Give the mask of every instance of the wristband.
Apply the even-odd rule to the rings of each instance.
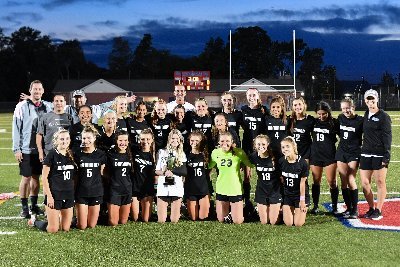
[[[305,201],[305,196],[300,196],[300,201]]]

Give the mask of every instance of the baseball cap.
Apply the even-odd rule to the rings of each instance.
[[[364,95],[364,99],[366,99],[366,98],[371,96],[375,98],[376,99],[380,98],[379,97],[379,95],[377,91],[373,89],[370,89],[366,91]]]
[[[73,97],[80,96],[84,96],[85,98],[85,94],[83,90],[75,90],[73,93]]]

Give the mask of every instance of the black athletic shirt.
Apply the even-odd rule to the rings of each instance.
[[[146,117],[149,122],[150,127],[152,130],[154,135],[155,141],[155,145],[156,151],[157,151],[166,147],[168,139],[168,136],[171,130],[172,119],[170,113],[169,115],[168,113],[164,119],[158,119],[156,123],[154,124],[150,123],[152,122],[152,118],[149,116]]]
[[[106,154],[101,150],[97,149],[91,153],[86,153],[79,151],[75,154],[74,158],[79,168],[78,174],[78,179],[76,189],[76,197],[96,197],[103,196],[104,193],[103,188],[101,173],[101,165],[106,165]]]
[[[242,117],[243,115],[242,127],[244,131],[243,133],[242,148],[247,154],[251,154],[253,151],[253,140],[257,135],[265,133],[265,116],[270,114],[265,106],[262,106],[262,108],[251,109],[248,105],[242,106]],[[264,114],[263,112],[264,109]]]
[[[363,125],[364,118],[356,114],[354,118],[347,118],[345,115],[341,114],[337,117],[340,125],[340,141],[338,146],[338,150],[355,155],[359,155],[361,152]]]
[[[118,118],[116,124],[116,129],[120,131],[127,131],[127,124],[125,118],[119,119],[121,118]]]
[[[78,122],[70,127],[69,131],[71,140],[71,142],[70,146],[73,152],[76,152],[80,150],[81,148],[82,137],[81,134],[84,128],[84,126],[80,123],[82,122]],[[94,127],[100,131],[99,126],[96,124],[92,124]]]
[[[253,152],[249,157],[250,162],[255,166],[257,175],[258,176],[256,193],[258,191],[262,191],[269,195],[276,194],[280,194],[280,188],[281,182],[280,178],[281,174],[278,166],[273,161],[271,157],[263,158],[258,156],[257,152]]]
[[[204,160],[203,154],[194,154],[190,152],[187,155],[187,175],[185,179],[184,187],[184,191],[186,196],[200,196],[209,194],[208,182],[209,180],[209,172],[205,163]]]
[[[237,110],[232,110],[234,111],[230,113],[226,113],[221,110],[220,113],[222,113],[226,115],[228,119],[228,124],[229,128],[234,129],[238,137],[239,135],[240,137],[239,129],[240,131],[240,127],[243,123],[243,115],[241,111]]]
[[[290,117],[289,116],[287,121],[288,125],[287,130],[288,128],[289,135],[293,136],[297,144],[298,152],[302,157],[306,155],[309,150],[310,150],[312,142],[311,136],[313,129],[315,121],[314,117],[310,115],[307,115],[306,117],[300,120],[294,119]],[[293,124],[293,129],[291,133],[292,122]]]
[[[265,117],[266,129],[266,133],[270,139],[271,143],[270,145],[273,153],[274,153],[275,158],[280,158],[282,155],[281,150],[281,146],[280,141],[287,136],[287,124],[283,122],[281,118],[276,118],[272,116],[267,116]]]
[[[339,124],[337,119],[333,118],[332,121],[322,121],[318,119],[315,120],[314,128],[312,134],[313,141],[311,147],[311,161],[316,162],[316,161],[327,162],[335,160],[336,148],[337,135],[339,135]]]
[[[155,179],[155,166],[153,157],[150,152],[144,152],[140,150],[136,150],[133,155],[133,164],[134,172],[133,170],[132,180],[133,192],[138,193],[149,196],[153,196],[155,193],[154,187]]]
[[[111,136],[108,136],[105,132],[104,127],[103,125],[99,131],[100,136],[97,139],[97,145],[96,147],[103,151],[107,151],[115,145],[115,132],[112,133]]]
[[[284,195],[294,197],[300,197],[300,186],[301,178],[308,177],[309,173],[308,166],[307,162],[299,155],[297,159],[294,163],[289,163],[283,156],[279,161],[279,165],[281,170],[281,174],[284,179]],[[306,185],[305,190],[306,194],[305,196],[309,195],[308,181],[306,179]]]
[[[57,150],[53,149],[49,151],[43,163],[43,165],[50,167],[50,170],[48,178],[50,190],[54,199],[57,200],[74,199],[74,181],[73,177],[75,173],[75,166],[70,158],[61,154]]]
[[[136,148],[138,149],[139,148],[140,140],[140,135],[143,130],[150,128],[149,123],[145,120],[141,121],[143,122],[138,122],[135,118],[129,117],[126,119],[127,129],[127,130],[129,134],[130,142],[132,149]]]
[[[392,139],[391,119],[389,115],[381,109],[369,118],[368,117],[369,110],[364,114],[363,131],[364,137],[362,146],[361,153],[370,155],[383,156],[383,163],[389,163],[390,159],[390,155]]]
[[[132,165],[129,157],[127,153],[119,153],[113,149],[107,153],[107,171],[110,176],[109,185],[109,190],[110,196],[117,196],[132,195],[132,184],[130,175],[132,170],[131,165]]]

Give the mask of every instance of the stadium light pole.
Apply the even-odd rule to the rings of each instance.
[[[230,50],[229,57],[229,90],[231,90],[232,86],[232,30],[230,30],[229,37],[229,52]]]

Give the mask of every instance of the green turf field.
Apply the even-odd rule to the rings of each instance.
[[[162,225],[157,223],[129,223],[125,226],[111,227],[98,226],[94,229],[82,231],[76,230],[66,233],[48,234],[28,227],[23,219],[0,219],[0,233],[9,232],[17,232],[11,235],[0,234],[0,266],[214,266],[291,266],[295,265],[300,266],[395,266],[400,265],[399,249],[400,245],[400,232],[395,232],[372,230],[360,230],[347,228],[330,215],[308,216],[304,227],[298,228],[293,227],[262,225],[258,223],[246,223],[242,225],[229,225],[216,222],[191,222],[184,219],[175,225],[168,223]],[[387,179],[388,192],[396,192],[400,192],[400,181],[397,176],[400,171],[400,112],[390,112],[393,124],[393,137],[392,158]],[[15,163],[11,148],[11,114],[0,114],[0,129],[6,129],[6,133],[0,132],[0,164],[11,164]],[[17,165],[0,165],[0,192],[17,192],[20,179]],[[9,217],[18,216],[20,211],[19,198],[0,204],[0,217]],[[329,195],[322,195],[322,202],[329,202]],[[326,181],[321,191],[328,192]],[[256,176],[253,175],[253,190]],[[396,193],[388,196],[400,196]]]

